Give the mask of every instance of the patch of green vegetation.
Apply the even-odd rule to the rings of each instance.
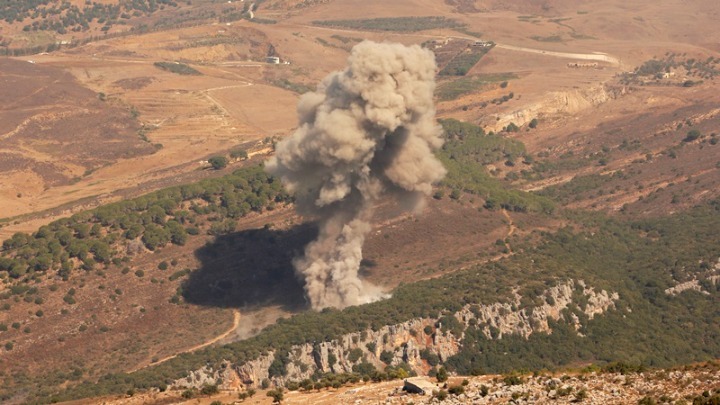
[[[580,232],[562,230],[552,236],[525,258],[535,263],[541,262],[542,273],[552,268],[575,279],[584,279],[595,287],[619,292],[620,297],[615,309],[589,322],[580,308],[571,307],[558,322],[550,322],[551,334],[533,334],[527,340],[515,335],[506,335],[500,340],[489,340],[478,327],[465,330],[467,338],[460,353],[448,360],[449,368],[463,375],[478,366],[489,372],[507,372],[517,368],[537,369],[587,361],[604,363],[617,361],[654,367],[715,358],[720,348],[720,342],[707,347],[703,340],[720,332],[718,314],[711,309],[720,303],[720,285],[700,281],[708,295],[694,291],[675,296],[665,294],[664,290],[683,280],[705,277],[708,263],[716,262],[720,250],[705,238],[710,237],[711,228],[720,224],[720,200],[686,213],[667,218],[642,221],[628,225],[600,216],[582,218],[589,230]],[[580,330],[585,337],[579,336],[569,320],[573,315],[585,320]],[[657,236],[656,241],[644,236],[648,234]],[[587,345],[587,337],[594,342]]]
[[[163,70],[182,75],[201,75],[202,73],[193,68],[186,64],[179,62],[155,62],[153,65]]]
[[[27,19],[33,21],[22,28],[24,32],[38,31],[52,31],[65,35],[68,31],[81,32],[89,30],[91,23],[104,24],[101,31],[106,32],[114,25],[122,24],[134,17],[148,16],[165,7],[178,7],[178,3],[173,0],[121,0],[113,4],[93,2],[91,6],[89,2],[83,7],[55,0],[22,0],[18,1],[6,1],[0,2],[0,18],[8,23],[21,23]]]
[[[687,77],[696,77],[700,79],[711,80],[720,74],[720,58],[710,56],[704,59],[689,58],[685,59],[674,53],[667,52],[662,58],[654,58],[646,61],[632,72],[622,74],[621,83],[634,83],[641,79],[653,79],[657,81],[667,78],[676,71],[682,69],[685,71],[680,74]],[[680,85],[687,87],[702,83],[702,80],[684,80]]]
[[[436,96],[442,101],[453,100],[463,95],[476,92],[488,84],[502,82],[518,78],[514,73],[490,73],[463,77],[443,82],[438,85],[436,91]]]
[[[235,171],[231,175],[187,185],[165,189],[134,199],[111,204],[55,221],[41,228],[33,234],[17,233],[3,242],[0,252],[0,272],[8,274],[7,283],[24,283],[52,271],[67,280],[73,271],[79,268],[89,270],[97,266],[110,266],[120,262],[129,242],[140,240],[148,250],[156,250],[168,244],[184,245],[191,230],[201,216],[210,216],[210,231],[217,234],[232,230],[231,221],[254,211],[260,211],[273,206],[278,202],[291,201],[278,180],[266,174],[260,166]]]
[[[333,47],[335,46],[331,44],[326,40],[322,38],[318,37],[316,39],[317,42],[326,47]]]
[[[351,37],[347,37],[335,34],[330,37],[333,41],[332,42],[319,37],[316,38],[316,41],[323,45],[327,47],[332,48],[342,49],[349,52],[355,44],[363,41],[362,38]]]
[[[247,39],[241,37],[229,36],[216,36],[186,42],[181,44],[167,46],[166,49],[174,51],[178,51],[186,49],[205,47],[210,47],[218,45],[235,45],[247,43]]]
[[[541,42],[555,42],[555,43],[563,41],[562,36],[558,35],[545,36],[545,37],[535,35],[537,36],[531,36],[530,38],[536,41]]]
[[[555,174],[565,171],[575,170],[597,164],[598,160],[608,156],[604,153],[592,153],[594,154],[580,156],[576,155],[572,152],[568,152],[561,155],[557,158],[553,160],[546,159],[542,160],[536,160],[532,165],[532,170],[540,175]],[[546,155],[542,154],[538,154],[538,158]]]
[[[276,24],[277,20],[265,18],[259,18],[255,17],[257,18],[248,19],[250,22],[258,24],[269,25]]]
[[[332,20],[325,20],[313,21],[313,25],[321,26],[347,28],[351,29],[360,30],[390,31],[403,32],[412,32],[444,28],[455,29],[465,25],[455,20],[442,17],[429,16],[427,17],[402,17],[384,18],[362,19]]]
[[[454,57],[439,73],[440,76],[465,76],[471,68],[480,61],[484,55],[488,53],[494,46],[488,47],[476,47],[474,46],[467,49]]]
[[[560,26],[568,28],[573,32],[576,30],[573,27],[569,25],[564,23],[564,21],[568,21],[572,19],[568,17],[564,18],[557,18],[549,19],[548,21],[552,23],[554,23]]]
[[[303,94],[314,90],[312,87],[302,83],[296,83],[284,78],[280,79],[276,79],[271,81],[272,85],[291,91],[298,94]]]
[[[458,27],[453,29],[456,31],[479,39],[482,38],[483,33],[471,30],[466,27]]]
[[[623,179],[625,176],[621,170],[614,173],[606,175],[596,174],[577,176],[568,182],[563,184],[548,187],[538,192],[537,194],[548,197],[562,204],[566,204],[579,199],[583,198],[583,195],[589,192],[599,192],[605,184],[617,179]]]
[[[571,32],[569,35],[574,39],[579,40],[596,40],[597,38],[593,36],[583,34],[575,32]]]
[[[521,142],[503,137],[495,134],[485,134],[481,127],[451,119],[441,121],[447,139],[438,155],[448,172],[441,184],[453,190],[459,190],[480,196],[484,199],[486,208],[491,209],[503,208],[513,211],[551,212],[555,209],[553,202],[544,197],[512,189],[490,175],[485,166],[492,163],[503,162],[514,162],[525,156],[525,147]]]
[[[362,42],[363,40],[362,38],[354,37],[348,37],[336,34],[332,35],[331,34],[331,38],[335,39],[343,43],[344,44],[348,44]]]

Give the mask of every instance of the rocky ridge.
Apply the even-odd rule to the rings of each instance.
[[[198,388],[204,385],[218,383],[221,389],[242,386],[258,388],[265,379],[277,386],[284,386],[291,381],[299,381],[309,378],[317,372],[349,373],[353,371],[353,366],[365,361],[382,370],[387,365],[407,364],[419,375],[425,375],[432,368],[420,353],[436,355],[441,362],[458,353],[462,345],[465,329],[472,325],[481,329],[488,339],[500,339],[508,335],[519,335],[527,339],[532,333],[550,333],[549,320],[557,321],[564,316],[579,330],[581,326],[579,317],[567,309],[577,307],[590,319],[616,307],[615,303],[620,298],[616,292],[598,291],[588,286],[581,280],[569,280],[548,288],[541,296],[542,302],[533,306],[520,309],[522,297],[516,291],[509,302],[486,305],[469,304],[452,314],[461,327],[443,327],[442,322],[446,317],[412,319],[400,324],[385,326],[376,331],[370,329],[344,335],[339,339],[293,346],[288,352],[284,376],[271,376],[270,369],[278,353],[272,352],[244,364],[224,364],[220,370],[214,370],[206,367],[189,373],[188,377],[176,381],[171,385],[177,388]]]
[[[720,369],[713,363],[706,365],[700,365],[679,370],[658,370],[627,374],[590,372],[577,374],[518,376],[487,376],[469,378],[458,395],[449,394],[443,402],[431,395],[409,395],[397,389],[388,393],[384,404],[430,404],[434,403],[453,404],[521,404],[528,403],[541,404],[545,403],[562,404],[578,403],[599,404],[671,403],[678,404],[707,403],[713,399],[720,400]],[[462,378],[456,378],[445,384],[437,384],[437,392],[462,385]],[[359,404],[367,402],[356,400],[352,403]],[[343,400],[341,395],[339,403],[350,403]]]

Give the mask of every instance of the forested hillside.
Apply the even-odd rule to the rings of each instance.
[[[177,1],[169,0],[122,0],[114,4],[86,2],[83,8],[66,1],[52,0],[23,0],[21,1],[5,1],[0,4],[0,18],[10,24],[15,23],[24,24],[23,31],[52,31],[62,34],[69,32],[78,32],[88,30],[93,22],[103,25],[102,31],[108,31],[114,24],[122,24],[131,18],[149,15],[166,7],[178,7]]]
[[[253,338],[192,353],[135,372],[82,377],[59,371],[37,377],[6,374],[4,398],[28,394],[31,401],[45,402],[173,386],[193,372],[239,374],[250,386],[262,383],[248,374],[267,376],[268,383],[296,387],[302,382],[334,384],[340,381],[326,373],[343,374],[342,381],[392,378],[419,371],[435,373],[438,366],[459,374],[565,367],[577,364],[621,362],[646,366],[665,366],[720,357],[720,268],[719,201],[714,201],[668,217],[627,222],[601,214],[560,210],[550,198],[515,190],[489,173],[484,165],[511,162],[531,166],[523,145],[465,123],[443,120],[447,141],[439,155],[450,172],[434,198],[480,198],[483,210],[533,212],[567,224],[556,232],[538,231],[506,240],[508,255],[470,265],[442,277],[402,284],[384,301],[346,309],[299,313],[270,327]],[[32,286],[48,277],[75,280],[125,266],[132,252],[162,251],[164,245],[181,245],[200,235],[232,234],[238,219],[252,212],[261,212],[292,201],[277,181],[256,166],[219,178],[162,190],[139,198],[100,207],[44,226],[31,235],[19,233],[4,242],[0,267],[6,289],[1,298],[8,306],[23,299],[32,301]],[[194,302],[193,274],[178,291],[188,302]],[[489,311],[508,322],[502,325],[485,314]],[[297,357],[305,349],[317,360]],[[3,340],[6,350],[12,350],[12,340]],[[451,342],[452,351],[438,342]]]
[[[276,358],[266,371],[273,381],[284,381],[290,363],[288,357],[298,345],[335,341],[350,333],[370,334],[388,325],[395,325],[415,319],[435,319],[435,325],[428,330],[409,333],[444,336],[453,335],[461,344],[460,350],[443,362],[434,349],[422,355],[428,366],[445,366],[448,370],[462,374],[505,372],[522,369],[533,370],[591,363],[603,365],[612,362],[653,367],[713,359],[720,356],[720,285],[717,280],[720,239],[715,231],[720,224],[720,201],[665,219],[625,224],[599,216],[575,217],[577,227],[542,235],[543,242],[536,246],[522,245],[514,246],[520,253],[508,259],[473,267],[441,278],[405,285],[395,290],[392,298],[372,304],[344,309],[302,313],[269,328],[254,338],[180,357],[162,365],[128,375],[120,374],[103,376],[98,383],[86,383],[60,395],[45,398],[66,399],[166,386],[198,369],[223,370],[229,365],[236,369],[272,350]],[[518,333],[507,333],[498,340],[498,330],[488,323],[461,323],[455,315],[461,309],[497,303],[513,304],[508,312],[533,313],[554,299],[545,293],[551,288],[568,280],[580,280],[591,289],[617,292],[619,298],[608,311],[590,318],[586,312],[589,303],[580,292],[585,288],[575,283],[577,294],[556,321],[549,320],[549,333],[538,331],[525,337]],[[354,359],[356,378],[383,379],[398,374],[383,374],[374,367],[360,365],[379,361],[389,366],[411,368],[402,361],[403,343],[374,357],[366,351]],[[666,291],[684,280],[695,280],[701,288],[674,295]],[[320,381],[328,370],[319,369],[314,378]],[[312,370],[317,364],[305,364]]]

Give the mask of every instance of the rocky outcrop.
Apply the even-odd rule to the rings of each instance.
[[[614,307],[619,297],[617,293],[598,291],[586,286],[584,282],[571,280],[547,289],[542,296],[542,303],[530,307],[519,309],[523,297],[516,293],[510,302],[485,305],[469,303],[453,314],[444,314],[444,318],[416,318],[400,324],[386,326],[376,330],[370,329],[347,334],[338,339],[326,342],[310,343],[293,346],[287,354],[284,376],[271,376],[269,371],[278,353],[272,352],[240,365],[228,365],[220,372],[204,368],[193,372],[186,378],[176,381],[174,386],[199,387],[212,381],[219,381],[222,387],[232,383],[234,376],[247,386],[258,387],[266,378],[279,387],[290,381],[299,381],[309,378],[317,372],[350,373],[358,363],[367,362],[382,370],[387,365],[409,364],[418,374],[424,375],[431,368],[421,353],[436,355],[443,362],[461,350],[465,330],[470,326],[481,328],[488,339],[500,339],[508,335],[520,335],[527,339],[532,333],[551,333],[548,320],[560,320],[566,313],[577,329],[581,326],[579,318],[570,309],[580,310],[590,319]],[[442,321],[450,315],[458,321],[455,326],[442,325]],[[574,297],[582,297],[582,303],[574,303]]]
[[[200,369],[189,372],[187,377],[175,381],[172,385],[177,388],[198,388],[209,385],[223,385],[227,387],[237,387],[237,375],[234,369],[231,367],[229,362],[223,362],[221,368],[217,371],[206,366]]]
[[[674,296],[686,291],[695,291],[706,295],[710,293],[705,290],[701,284],[701,279],[696,278],[685,282],[679,283],[674,286],[664,290],[665,294],[672,296]],[[713,285],[720,283],[720,266],[720,257],[717,262],[713,266],[710,271],[710,275],[707,275],[702,279]]]
[[[677,284],[673,287],[669,288],[665,290],[665,294],[673,296],[681,293],[685,291],[692,291],[703,292],[703,291],[698,279],[693,280]]]
[[[714,403],[711,397],[720,398],[720,390],[715,389],[720,382],[720,371],[715,367],[683,371],[675,370],[662,370],[626,375],[611,373],[599,373],[521,376],[511,384],[496,376],[476,377],[469,378],[461,393],[456,395],[449,394],[442,402],[430,395],[413,395],[401,391],[400,387],[379,392],[367,400],[354,403],[371,403],[402,404],[411,402],[417,404],[529,404],[541,403],[546,404],[638,404],[642,399],[644,403]],[[353,403],[344,399],[352,397],[349,393],[345,396],[340,395],[338,403]],[[438,383],[426,390],[440,391],[444,388]],[[452,381],[449,386],[458,385],[460,381]]]
[[[533,118],[550,117],[560,115],[571,115],[583,110],[600,105],[610,100],[615,99],[626,92],[626,88],[619,88],[605,84],[603,85],[595,86],[585,89],[578,89],[567,91],[550,92],[541,100],[537,102],[525,105],[520,109],[511,112],[497,117],[496,122],[492,123],[492,129],[497,132],[511,123],[520,126],[530,122]]]

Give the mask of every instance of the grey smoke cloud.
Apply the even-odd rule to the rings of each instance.
[[[293,261],[297,272],[305,279],[305,291],[313,308],[343,307],[371,302],[384,297],[380,289],[358,278],[364,240],[371,227],[372,205],[383,195],[390,195],[411,208],[418,208],[424,197],[430,193],[432,184],[442,179],[447,171],[431,152],[442,145],[442,132],[436,121],[433,100],[436,64],[432,53],[416,45],[408,47],[404,45],[366,41],[354,46],[345,70],[332,73],[321,82],[316,91],[304,94],[298,104],[299,126],[293,135],[278,143],[275,156],[266,163],[267,171],[280,177],[288,191],[295,194],[298,212],[302,215],[316,217],[319,221],[319,237],[305,248],[304,256]]]

